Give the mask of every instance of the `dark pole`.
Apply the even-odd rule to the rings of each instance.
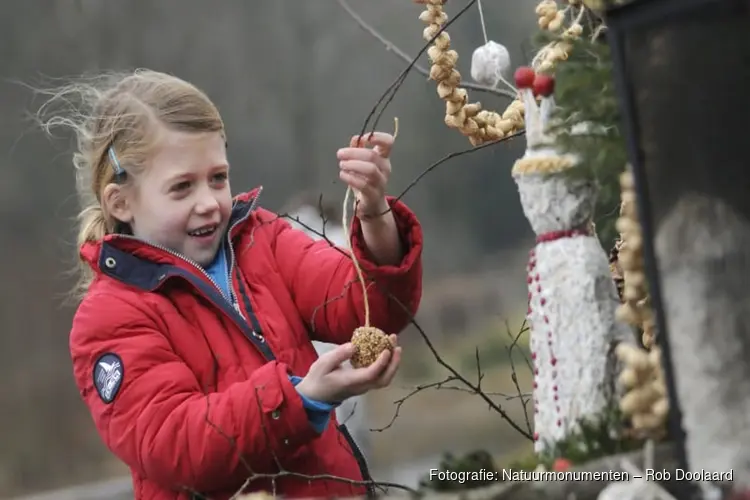
[[[623,40],[626,24],[630,26],[658,11],[665,12],[666,4],[675,2],[657,0],[637,1],[625,6],[612,8],[607,13],[607,38],[611,51],[615,87],[619,96],[621,117],[628,157],[632,167],[637,201],[639,219],[643,236],[643,246],[644,266],[657,327],[670,409],[668,419],[668,434],[675,444],[675,457],[678,467],[688,471],[688,464],[685,440],[686,435],[682,426],[682,414],[676,390],[676,384],[670,346],[669,336],[661,290],[657,260],[654,247],[654,233],[648,185],[643,159],[643,153],[639,144],[639,118],[634,100],[632,87],[627,74],[628,63]],[[679,498],[690,498],[692,490],[686,482],[678,486],[684,495]],[[684,5],[689,0],[679,0],[678,4]]]

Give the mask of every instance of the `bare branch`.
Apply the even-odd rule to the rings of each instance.
[[[445,384],[458,380],[456,377],[451,376],[439,382],[435,382],[416,386],[410,393],[394,402],[396,406],[394,413],[389,422],[384,427],[378,428],[371,428],[370,431],[375,432],[382,432],[390,428],[395,422],[400,413],[400,410],[403,404],[409,399],[415,395],[425,390],[433,388],[439,388]]]
[[[416,60],[410,56],[389,40],[361,17],[349,4],[346,0],[338,0],[339,4],[362,29],[367,32],[383,44],[388,52],[391,52],[407,63],[411,63]],[[475,91],[488,93],[514,100],[517,96],[511,91],[469,82],[462,82],[462,86]],[[422,75],[429,78],[429,70],[415,62],[412,68]]]
[[[396,297],[387,290],[383,290],[403,311],[410,319],[410,323],[415,327],[428,347],[436,361],[452,375],[458,381],[459,381],[486,402],[490,408],[497,412],[512,428],[531,441],[533,441],[532,434],[522,428],[509,416],[505,410],[478,387],[467,379],[448,363],[444,359],[438,352],[434,345],[427,334],[419,324],[406,306]]]
[[[460,10],[455,16],[443,25],[433,37],[428,41],[423,46],[416,56],[410,61],[408,65],[391,85],[386,90],[378,100],[366,119],[359,135],[360,137],[364,136],[370,121],[377,112],[372,128],[371,135],[375,131],[382,115],[387,107],[393,99],[409,72],[414,66],[419,58],[431,45],[451,24],[457,20],[470,8],[475,4],[476,0],[470,0],[467,5]],[[381,104],[383,105],[378,113],[378,108]]]
[[[523,393],[519,395],[513,394],[509,394],[501,392],[486,391],[482,391],[488,396],[494,397],[498,397],[502,398],[507,401],[510,401],[521,398],[527,398],[532,395],[529,393]],[[466,392],[464,393],[475,394],[471,390],[465,387],[457,386],[442,386],[438,387],[435,387],[436,390],[449,391]]]
[[[533,440],[532,433],[524,429],[511,418],[504,409],[479,387],[478,385],[471,382],[445,361],[434,346],[426,333],[419,324],[406,306],[388,291],[380,289],[401,308],[408,317],[411,323],[417,330],[427,345],[436,361],[452,375],[451,380],[460,382],[473,394],[477,395],[482,399],[517,431],[529,440]],[[325,239],[328,243],[348,257],[348,253],[342,249],[338,248],[319,231],[305,224],[300,222],[301,225],[311,232]],[[451,158],[459,154],[465,154],[472,151],[480,149],[488,145],[482,145],[482,146],[450,155],[441,161]],[[440,386],[440,383],[434,383],[425,388]],[[374,284],[380,288],[379,283],[371,280]],[[289,217],[280,213],[279,217]],[[399,405],[396,401],[397,409],[404,404]],[[496,144],[500,140],[489,144]],[[441,382],[444,385],[446,381]]]
[[[526,426],[530,434],[534,432],[530,422],[527,406],[528,404],[528,398],[521,397],[522,393],[518,380],[513,355],[513,349],[518,346],[518,341],[523,334],[529,329],[526,326],[526,319],[521,328],[515,338],[511,332],[510,328],[506,320],[506,327],[508,335],[511,339],[511,344],[506,347],[511,368],[511,378],[516,388],[517,394],[520,397],[522,404]]]
[[[494,141],[487,142],[481,145],[450,153],[427,167],[413,180],[407,186],[399,195],[395,197],[394,202],[400,200],[426,176],[438,167],[451,159],[476,152],[486,148],[506,142],[525,134],[525,129],[509,135]],[[372,217],[376,217],[384,215],[391,211],[389,207],[388,209]]]

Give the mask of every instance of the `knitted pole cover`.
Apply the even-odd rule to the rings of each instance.
[[[608,257],[590,226],[596,195],[595,183],[588,177],[571,173],[578,160],[570,155],[561,155],[552,146],[554,138],[547,133],[547,126],[554,103],[552,92],[553,83],[538,80],[531,88],[521,88],[525,110],[527,145],[526,154],[514,164],[513,172],[524,213],[537,237],[536,246],[531,250],[528,267],[529,317],[531,328],[530,346],[534,369],[534,402],[535,450],[541,452],[573,430],[581,419],[595,419],[611,404],[616,375],[612,347],[616,341],[632,337],[627,325],[616,320],[615,315],[619,302],[616,286],[611,276]],[[534,96],[541,94],[541,105]]]

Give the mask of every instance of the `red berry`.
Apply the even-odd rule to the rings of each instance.
[[[555,85],[555,81],[553,77],[548,75],[542,74],[537,74],[534,79],[532,87],[534,95],[540,95],[543,97],[547,97],[553,94]]]
[[[573,465],[568,459],[562,458],[557,458],[553,463],[552,467],[553,471],[560,472],[567,471]]]
[[[527,66],[523,66],[518,68],[515,72],[514,76],[516,85],[519,89],[528,88],[532,88],[535,79],[536,73],[532,68]]]

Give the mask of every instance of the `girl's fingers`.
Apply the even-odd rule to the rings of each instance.
[[[367,132],[360,136],[356,135],[352,136],[350,140],[351,147],[360,147],[370,145],[374,145],[393,146],[395,139],[392,134],[376,131],[373,132]]]
[[[382,189],[387,183],[387,177],[380,168],[371,162],[360,160],[344,160],[340,162],[340,169],[350,173],[359,175],[365,178],[375,186]]]
[[[366,133],[361,136],[353,136],[350,141],[350,147],[356,147],[375,146],[379,154],[384,158],[389,158],[394,142],[394,137],[390,134],[382,132],[373,132],[371,133]]]
[[[354,189],[359,195],[359,200],[373,200],[381,198],[382,188],[378,188],[366,179],[364,179],[360,176],[343,171],[341,171],[339,176],[341,180]]]
[[[377,382],[379,378],[389,365],[390,355],[390,351],[384,351],[370,366],[363,368],[356,368],[347,371],[345,385],[355,392],[365,392],[360,389],[367,388],[374,386]]]
[[[343,148],[337,151],[337,158],[339,161],[358,160],[373,164],[379,170],[387,174],[389,174],[391,170],[391,165],[389,161],[377,151],[364,148]]]
[[[348,343],[338,346],[334,349],[320,356],[316,362],[316,366],[320,372],[320,376],[336,370],[345,361],[349,360],[354,353],[355,348],[352,343]]]
[[[402,348],[397,346],[393,351],[390,361],[388,366],[378,380],[378,387],[387,387],[392,381],[399,368],[400,364]]]
[[[392,358],[392,353],[388,350],[386,350],[381,353],[373,364],[366,368],[369,372],[371,382],[375,381],[382,375],[389,365]]]
[[[376,178],[378,174],[382,175],[379,171],[378,167],[373,163],[369,161],[356,159],[347,159],[339,162],[340,169],[356,173],[368,178]]]
[[[342,170],[339,175],[340,179],[348,185],[356,190],[361,191],[365,190],[368,186],[368,181],[359,176],[352,174]]]

